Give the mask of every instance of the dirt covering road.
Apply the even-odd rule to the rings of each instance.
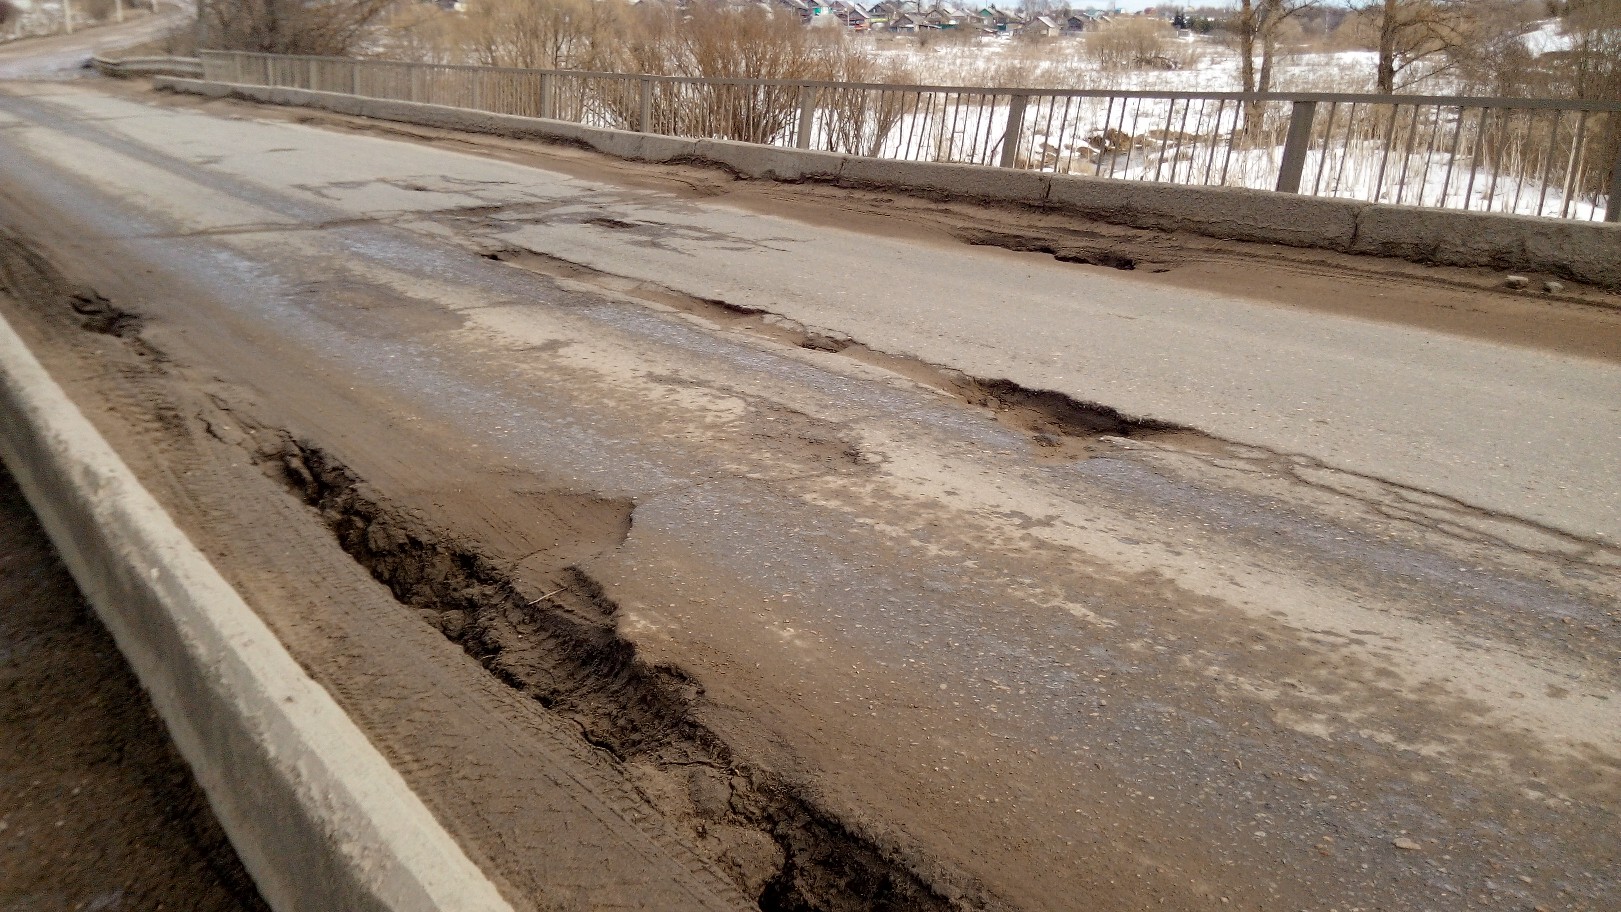
[[[1598,415],[1581,431],[1520,414],[1523,438],[1564,441],[1548,465],[1607,465],[1621,325],[1601,294],[1534,304],[1484,289],[1490,276],[1197,244],[1101,229],[1086,244],[1171,270],[1140,275],[967,243],[1049,230],[1024,215],[814,190],[735,188],[722,174],[624,169],[572,153],[384,139],[234,104],[195,105],[79,86],[10,86],[0,100],[0,307],[140,476],[520,908],[1015,909],[1611,909],[1621,906],[1621,725],[1617,721],[1621,562],[1601,481],[1568,474],[1492,490],[1500,510],[1302,452],[1233,441],[1194,420],[1133,420],[1134,406],[1031,391],[988,367],[1000,354],[964,345],[945,363],[826,322],[701,292],[692,278],[773,238],[667,231],[607,268],[581,254],[605,235],[639,236],[655,208],[677,219],[770,206],[808,238],[886,226],[918,255],[884,269],[1026,270],[1044,287],[1073,283],[1076,338],[1152,314],[1188,349],[1212,299],[1177,282],[1218,283],[1263,267],[1279,286],[1241,301],[1247,320],[1274,308],[1326,350],[1405,372],[1404,353],[1430,347],[1440,364],[1488,351],[1497,383],[1529,402],[1553,388],[1546,415]],[[861,283],[850,263],[809,267],[793,287],[832,291]],[[1446,472],[1440,439],[1388,460],[1393,472]],[[1539,451],[1506,435],[1503,453],[1457,452],[1504,475]],[[1413,415],[1387,415],[1367,435],[1387,449]],[[1311,447],[1364,443],[1320,428],[1300,435]],[[1542,521],[1563,499],[1582,502],[1567,525]],[[1009,310],[989,308],[986,332],[1008,331]],[[1112,318],[1086,310],[1107,287]]]

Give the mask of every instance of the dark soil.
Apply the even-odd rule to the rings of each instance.
[[[130,669],[62,566],[11,477],[0,470],[0,747],[0,911],[29,912],[53,910],[262,910],[266,908]]]

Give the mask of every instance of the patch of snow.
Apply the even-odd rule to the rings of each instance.
[[[1537,29],[1520,36],[1520,41],[1533,56],[1541,56],[1548,53],[1572,50],[1574,43],[1573,39],[1564,33],[1561,20],[1553,19],[1539,23]]]

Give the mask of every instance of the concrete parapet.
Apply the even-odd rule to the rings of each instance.
[[[343,910],[366,912],[511,912],[511,908],[329,694],[305,673],[270,630],[194,546],[55,383],[4,319],[0,321],[0,452],[72,575],[138,677],[263,897],[277,912]]]
[[[1353,252],[1467,267],[1479,266],[1550,274],[1612,288],[1621,287],[1621,224],[1586,222],[1381,205],[1365,207],[1360,216]]]
[[[1356,232],[1358,212],[1369,204],[1236,188],[1203,187],[1056,175],[1050,184],[1049,206],[1103,221],[1135,227],[1195,232],[1221,238],[1348,251]]]
[[[810,180],[827,182],[836,181],[848,160],[845,155],[723,140],[703,140],[698,142],[692,157],[696,160],[724,165],[740,175],[751,178],[791,182]]]
[[[838,184],[849,187],[894,189],[997,202],[1042,205],[1048,200],[1051,175],[1041,172],[961,164],[900,161],[850,156],[840,174]]]

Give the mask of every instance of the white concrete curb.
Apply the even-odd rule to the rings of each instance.
[[[10,326],[0,317],[0,456],[18,482],[71,573],[142,682],[263,897],[277,911],[511,912],[511,907],[326,691],[305,674],[269,629],[190,541],[56,384]]]

